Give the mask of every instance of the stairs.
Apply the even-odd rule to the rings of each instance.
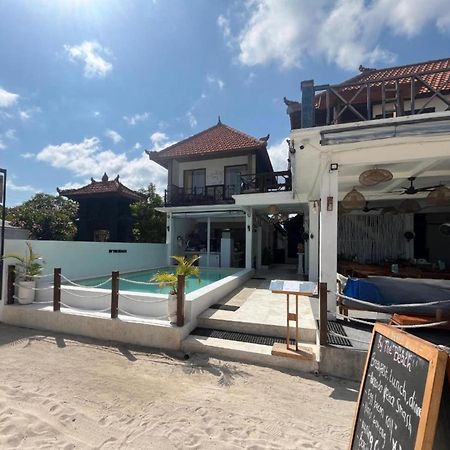
[[[276,337],[285,338],[286,334],[286,324],[280,325],[236,320],[231,318],[223,319],[219,318],[218,315],[208,317],[205,313],[198,317],[198,326],[204,328],[218,330],[235,332]],[[315,344],[317,331],[315,320],[303,321],[301,316],[300,316],[299,327],[299,335],[301,343]]]
[[[182,343],[182,350],[187,353],[195,352],[208,354],[212,356],[235,361],[248,363],[281,369],[289,369],[297,371],[314,373],[318,372],[318,354],[319,350],[318,346],[311,344],[302,344],[302,347],[307,347],[313,352],[315,356],[313,360],[308,360],[294,359],[271,355],[272,346],[259,344],[197,335],[191,334]]]

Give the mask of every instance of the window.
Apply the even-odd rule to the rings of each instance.
[[[226,197],[230,197],[235,194],[239,194],[241,191],[241,175],[247,171],[247,165],[239,165],[237,166],[231,166],[225,167],[225,193]]]
[[[184,170],[184,189],[187,194],[202,195],[205,193],[205,185],[206,173],[205,169],[197,169],[193,170]]]

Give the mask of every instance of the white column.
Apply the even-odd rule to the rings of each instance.
[[[169,267],[172,263],[171,258],[172,255],[174,255],[173,248],[173,236],[174,220],[172,214],[173,213],[168,212],[166,218],[166,233],[167,255],[167,263]]]
[[[253,223],[253,215],[252,208],[248,208],[250,209],[246,212],[245,231],[245,237],[246,235],[245,244],[245,268],[252,268],[252,241],[253,233],[252,229]]]
[[[262,227],[258,225],[256,235],[256,269],[260,269],[261,267],[262,253]]]
[[[337,268],[337,236],[338,204],[338,170],[329,171],[329,163],[327,167],[322,176],[320,190],[321,203],[320,206],[320,231],[319,254],[319,268],[320,274],[319,278],[321,282],[326,282],[328,290],[335,292],[336,288]],[[336,312],[336,297],[333,293],[328,293],[327,310],[330,318],[335,318]]]
[[[207,259],[206,266],[209,267],[210,267],[210,242],[211,224],[211,219],[209,216],[207,219]]]
[[[319,202],[316,201],[314,207],[314,202],[309,202],[309,226],[308,230],[309,234],[308,244],[308,270],[309,280],[316,282],[319,280],[319,208]]]

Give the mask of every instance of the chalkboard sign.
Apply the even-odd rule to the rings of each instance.
[[[428,342],[392,327],[376,323],[373,333],[361,386],[350,448],[354,450],[431,450],[433,445],[448,355]]]

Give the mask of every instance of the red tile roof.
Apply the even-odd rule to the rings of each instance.
[[[388,68],[380,69],[369,69],[360,67],[361,73],[341,84],[347,84],[371,82],[381,81],[388,78],[399,77],[407,77],[414,74],[417,75],[424,74],[423,79],[431,85],[435,89],[450,89],[450,57],[445,59],[435,60]],[[426,87],[422,85],[420,90],[427,91]],[[425,74],[428,72],[433,72],[440,71],[437,73],[433,74]],[[410,82],[405,78],[404,82]]]
[[[258,139],[253,137],[220,122],[218,124],[186,139],[170,146],[158,152],[154,152],[146,151],[150,159],[164,166],[166,160],[196,156],[206,156],[211,154],[227,152],[235,152],[251,150],[266,149],[267,141],[269,136]]]
[[[106,172],[103,176],[101,181],[96,181],[91,177],[91,183],[78,189],[71,189],[61,190],[57,188],[58,193],[73,200],[78,200],[83,197],[96,196],[103,196],[106,194],[113,194],[136,201],[142,200],[146,198],[145,195],[130,189],[121,183],[118,176],[113,180],[109,180]]]
[[[401,93],[404,98],[410,98],[411,75],[418,75],[434,89],[445,93],[450,91],[450,58],[441,59],[381,69],[371,69],[360,66],[361,73],[354,77],[339,84],[332,86],[348,100],[357,92],[361,85],[369,83],[372,90],[371,94],[372,100],[381,99],[381,83],[384,79],[388,87],[393,88],[395,84],[395,80],[388,80],[397,77],[405,77],[399,79],[399,84]],[[416,95],[422,95],[431,94],[430,90],[420,81],[415,80],[415,89]],[[325,96],[323,92],[316,96],[316,107],[320,109],[325,107]],[[354,103],[365,102],[366,91],[360,93]],[[436,71],[438,73],[426,73]]]

